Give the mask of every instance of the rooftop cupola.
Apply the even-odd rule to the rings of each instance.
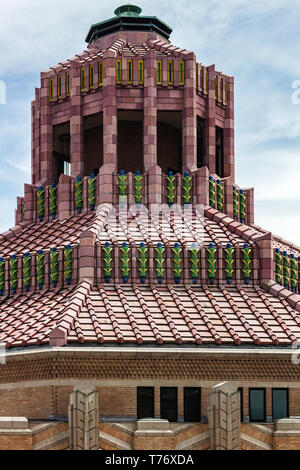
[[[142,9],[136,5],[126,4],[117,8],[114,12],[116,16],[107,20],[98,23],[91,26],[85,41],[90,44],[96,40],[103,37],[119,31],[153,32],[157,33],[168,40],[172,30],[172,28],[155,16],[141,16]]]

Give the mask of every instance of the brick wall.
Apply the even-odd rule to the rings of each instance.
[[[119,359],[87,357],[63,357],[14,362],[10,360],[0,368],[0,416],[25,416],[29,419],[45,419],[52,415],[66,415],[71,391],[75,380],[91,380],[98,387],[99,395],[100,416],[136,416],[136,387],[142,385],[151,386],[155,379],[155,416],[160,416],[160,386],[175,386],[179,387],[178,398],[178,415],[183,417],[183,386],[201,386],[201,415],[207,416],[208,395],[211,386],[225,380],[234,380],[235,385],[243,388],[243,400],[244,416],[249,416],[248,401],[248,387],[266,387],[267,417],[272,415],[271,385],[289,387],[290,416],[300,416],[300,388],[293,387],[292,379],[299,381],[299,370],[290,361],[280,360],[244,360],[212,360],[154,359]],[[119,384],[106,387],[96,383],[101,380],[104,385],[112,380]],[[68,383],[59,385],[57,380],[64,380]],[[17,384],[24,381],[28,382],[26,387]],[[122,386],[122,381],[126,381],[126,386]],[[49,383],[43,386],[43,380]],[[245,385],[244,378],[248,378]]]
[[[119,387],[116,394],[116,388],[112,387],[104,387],[102,388],[98,388],[99,394],[99,412],[100,416],[136,416],[136,387]]]

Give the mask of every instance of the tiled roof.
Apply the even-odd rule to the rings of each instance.
[[[53,247],[57,247],[64,246],[68,243],[76,243],[81,232],[88,227],[91,221],[96,216],[92,211],[83,215],[75,215],[67,219],[61,221],[56,219],[46,222],[33,224],[20,228],[13,233],[9,232],[1,236],[0,237],[0,255],[3,256],[14,254],[19,254],[27,252],[34,252],[40,249],[50,249]]]
[[[265,292],[259,286],[187,286],[183,285],[153,286],[129,285],[121,284],[111,285],[105,284],[92,287],[90,283],[83,281],[76,287],[15,296],[2,300],[0,307],[0,340],[12,347],[45,344],[49,343],[49,335],[55,327],[66,332],[68,343],[114,343],[163,344],[170,343],[199,345],[204,344],[243,345],[289,345],[300,337],[300,319],[297,313],[282,299]]]

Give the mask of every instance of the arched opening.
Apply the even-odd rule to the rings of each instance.
[[[225,177],[224,176],[224,143],[223,128],[216,126],[216,174],[221,178]]]
[[[54,179],[53,183],[57,183],[59,178],[60,174],[70,174],[70,121],[64,123],[53,126],[53,173]]]
[[[199,116],[197,116],[197,167],[200,168],[204,166],[205,164],[205,120]]]
[[[91,174],[98,174],[99,170],[103,163],[103,113],[98,113],[85,117],[83,121],[84,135],[84,175],[87,176]]]

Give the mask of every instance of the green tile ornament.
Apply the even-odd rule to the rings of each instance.
[[[225,249],[224,248],[225,255],[224,259],[225,269],[225,274],[226,280],[229,285],[230,283],[231,285],[234,274],[234,261],[235,263],[234,255],[235,251],[231,244],[228,243]]]
[[[164,266],[165,259],[164,258],[165,249],[163,245],[159,242],[155,248],[155,268],[157,279],[159,283],[162,283],[165,269]]]
[[[30,253],[26,252],[23,258],[23,279],[26,293],[27,291],[28,293],[31,283],[31,258]]]
[[[139,247],[138,248],[138,271],[140,279],[142,283],[145,283],[148,271],[148,260],[147,255],[148,249],[144,242],[141,242]]]

